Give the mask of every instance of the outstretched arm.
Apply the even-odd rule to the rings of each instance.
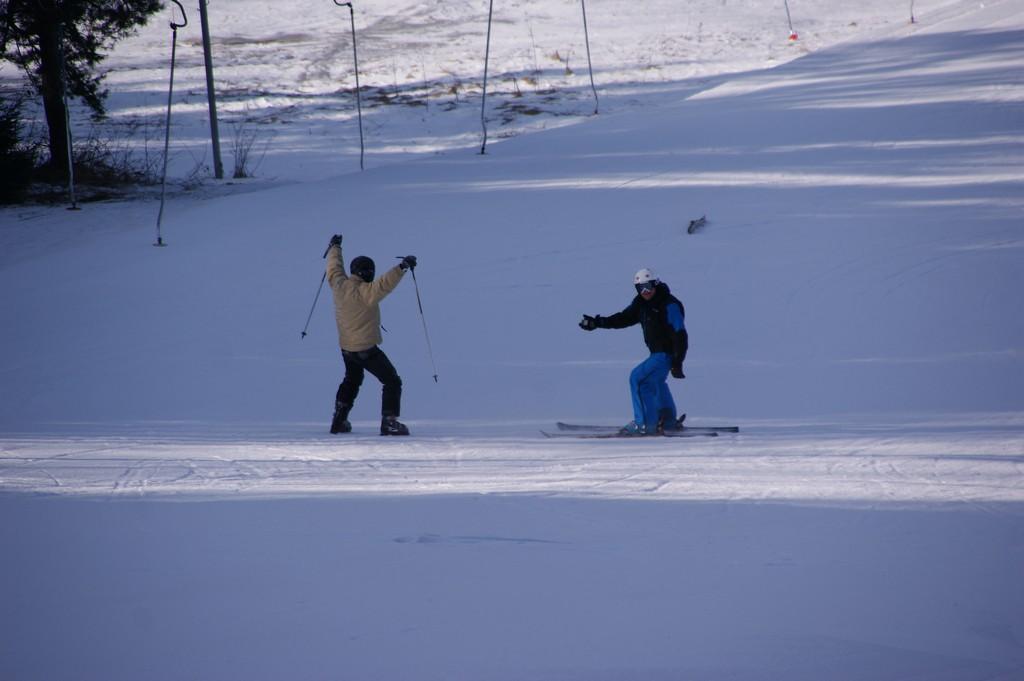
[[[579,324],[580,328],[589,331],[599,328],[615,329],[624,328],[637,324],[639,321],[639,313],[635,303],[630,303],[632,304],[622,311],[606,317],[599,315],[596,316],[584,315]]]
[[[364,289],[367,302],[374,303],[378,303],[395,289],[403,277],[406,271],[401,265],[397,265],[386,272],[381,276],[373,281],[369,286]]]
[[[341,247],[342,235],[334,235],[330,240],[328,248],[324,255],[326,262],[326,274],[332,288],[339,286],[348,276],[345,271]]]

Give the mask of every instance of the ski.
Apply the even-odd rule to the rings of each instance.
[[[698,437],[702,436],[709,437],[716,437],[720,434],[718,430],[699,428],[680,428],[682,429],[668,430],[658,434],[665,437]]]
[[[668,431],[649,435],[643,435],[621,434],[618,428],[610,431],[587,431],[583,430],[554,432],[540,431],[547,438],[599,439],[633,439],[640,440],[663,437],[675,438],[694,437],[717,437],[720,433],[712,431],[704,431],[694,432],[689,429]]]
[[[678,431],[696,433],[700,432],[731,433],[739,433],[739,426],[687,426],[683,425],[683,421],[686,417],[685,413],[678,421],[679,428],[667,431],[666,435]],[[556,424],[560,431],[584,432],[599,433],[617,433],[620,427],[585,424],[574,424],[562,422]]]

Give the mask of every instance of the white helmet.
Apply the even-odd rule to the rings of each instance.
[[[634,284],[636,285],[640,284],[653,283],[657,284],[659,280],[653,272],[653,271],[647,268],[638,270],[634,277]]]

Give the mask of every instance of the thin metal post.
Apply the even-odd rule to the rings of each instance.
[[[585,5],[585,0],[581,0],[581,5],[582,9],[586,48],[591,85],[595,101],[594,115],[598,114],[598,96],[594,80],[593,71],[589,41],[589,37]]]
[[[198,0],[204,56],[209,113],[215,177],[222,180],[224,176],[221,154],[219,131],[214,80],[211,44],[207,11],[207,0]]]
[[[795,41],[798,39],[798,35],[794,29],[791,18],[790,10],[788,4],[788,0],[784,0],[784,3],[790,32],[789,39],[791,41]]]
[[[359,77],[358,56],[357,52],[356,35],[354,17],[354,8],[352,2],[338,2],[338,0],[333,1],[338,6],[347,6],[350,11],[351,32],[352,38],[354,67],[356,87],[357,113],[360,137],[360,170],[364,169],[365,146],[361,108],[361,95]]]
[[[364,170],[364,158],[365,150],[363,128],[361,109],[361,91],[359,79],[359,73],[354,15],[354,8],[351,2],[347,3],[350,10],[350,15],[353,50],[354,70],[356,85],[357,113],[360,135],[360,169]]]
[[[167,167],[168,163],[170,131],[171,115],[176,47],[177,29],[187,26],[188,21],[184,9],[178,0],[171,0],[181,11],[183,22],[179,24],[174,22],[172,9],[172,18],[169,25],[172,31],[172,48],[167,110],[165,126],[165,139],[162,175],[160,207],[157,222],[157,242],[153,245],[161,247],[167,245],[163,242],[161,230],[162,218],[165,204]]]
[[[485,118],[489,57],[489,52],[493,11],[493,0],[490,0],[485,54],[485,64],[483,80],[483,88],[481,110],[481,121],[483,132],[483,139],[480,152],[481,156],[486,153],[487,134],[486,117]]]
[[[916,23],[916,19],[914,13],[914,0],[911,0],[910,5],[910,21],[911,25]]]
[[[61,64],[61,91],[64,111],[67,154],[69,196],[71,204],[67,210],[80,210],[76,197],[73,158],[73,142],[71,130],[71,122],[67,96],[67,86],[66,67],[64,47],[64,33],[62,24],[60,32],[59,44]]]
[[[75,211],[81,210],[77,203],[75,188],[74,170],[72,144],[73,144],[70,128],[71,124],[66,95],[64,99],[65,117],[65,122],[67,133],[68,176],[69,193],[71,204],[67,209]]]

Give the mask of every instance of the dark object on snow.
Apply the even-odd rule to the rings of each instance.
[[[706,220],[706,216],[701,216],[700,218],[691,220],[688,226],[687,231],[689,234],[693,234],[701,228],[705,226],[707,222]]]

